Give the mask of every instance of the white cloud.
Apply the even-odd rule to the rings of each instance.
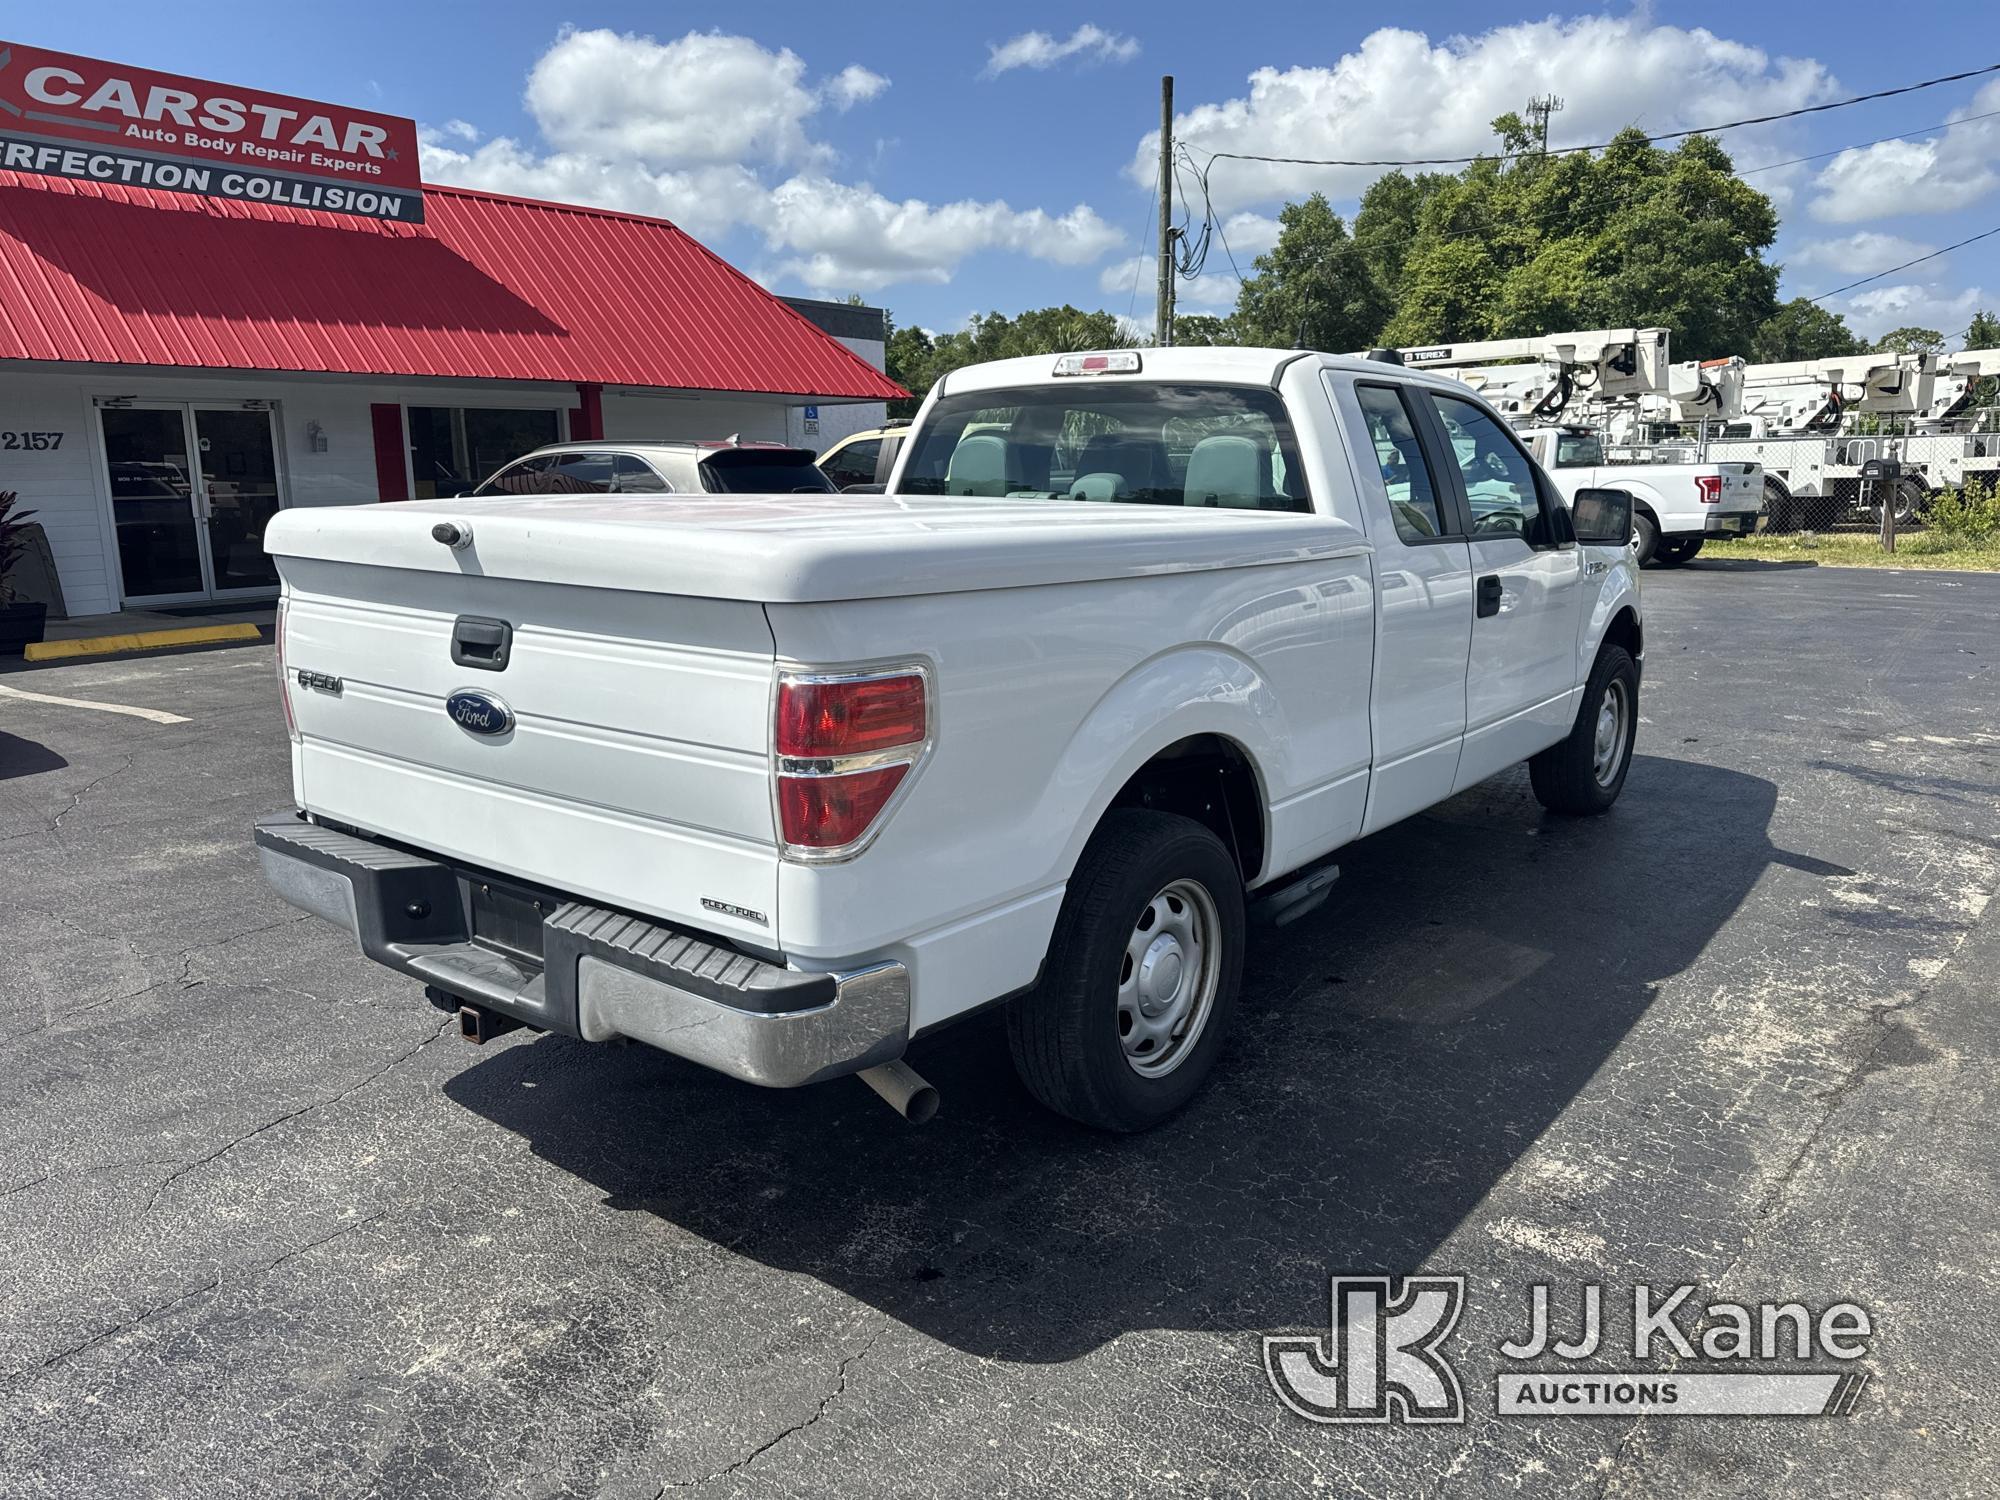
[[[1201,276],[1193,280],[1177,279],[1175,295],[1179,311],[1224,314],[1234,309],[1240,284],[1217,250]],[[1157,256],[1148,254],[1123,258],[1105,266],[1099,274],[1098,290],[1109,299],[1108,307],[1141,303],[1150,308],[1155,301]]]
[[[1804,244],[1786,254],[1784,260],[1788,268],[1815,266],[1843,275],[1867,275],[1877,273],[1930,253],[1937,247],[1892,234],[1864,231],[1843,237]]]
[[[758,232],[781,262],[763,274],[797,277],[816,290],[871,290],[899,282],[946,282],[967,256],[997,249],[1063,265],[1088,264],[1115,250],[1123,237],[1081,203],[1064,214],[970,199],[946,204],[890,199],[869,184],[842,182],[831,175],[838,153],[811,133],[812,118],[824,108],[843,111],[882,95],[890,80],[854,64],[815,85],[798,55],[720,32],[693,32],[670,42],[604,30],[564,29],[530,72],[526,100],[549,150],[501,137],[480,143],[478,129],[458,121],[422,133],[423,167],[429,179],[525,196],[579,202],[666,218],[699,237],[714,238],[742,226]]]
[[[843,69],[830,80],[823,91],[839,110],[844,111],[864,102],[872,101],[889,87],[890,80],[857,63]]]
[[[781,163],[806,162],[824,153],[808,139],[804,124],[820,105],[817,93],[804,85],[805,62],[787,48],[773,53],[746,37],[696,31],[664,44],[647,36],[565,28],[530,71],[525,100],[544,137],[559,150],[678,167],[750,161]]]
[[[1248,95],[1197,106],[1176,118],[1175,133],[1203,161],[1210,152],[1358,159],[1459,157],[1495,149],[1489,121],[1503,112],[1521,109],[1531,95],[1554,92],[1566,101],[1552,128],[1552,143],[1603,141],[1630,123],[1660,132],[1815,103],[1833,94],[1832,80],[1822,64],[1779,57],[1704,30],[1652,25],[1642,10],[1636,15],[1525,22],[1435,44],[1418,31],[1379,29],[1331,66],[1263,67],[1250,76]],[[1219,210],[1293,199],[1316,189],[1338,199],[1356,196],[1382,169],[1218,162],[1209,183]],[[1157,171],[1157,131],[1140,140],[1127,170],[1132,180],[1150,185]],[[1728,136],[1732,151],[1780,138],[1769,128]]]
[[[1840,153],[1826,166],[1814,183],[1819,192],[1809,207],[1812,216],[1825,222],[1848,223],[1894,215],[1950,212],[1967,206],[1999,189],[2000,119],[1974,120],[1921,140],[1884,142]],[[1952,122],[2000,110],[2000,80],[1986,85],[1968,103],[1948,117]]]
[[[668,219],[697,237],[719,236],[741,220],[745,202],[761,202],[767,190],[753,172],[736,165],[703,166],[684,171],[652,170],[632,159],[613,160],[577,153],[538,155],[509,137],[498,137],[467,153],[431,140],[421,146],[425,179],[525,197],[584,204]]]
[[[814,287],[870,290],[897,282],[947,282],[957,262],[972,253],[1000,248],[1063,265],[1088,264],[1116,247],[1122,236],[1085,205],[1057,217],[1039,209],[1015,210],[1003,201],[965,201],[935,206],[914,198],[896,202],[866,186],[845,185],[823,177],[796,176],[771,191],[768,215],[759,223],[772,247],[799,255],[784,268]]]
[[[1976,312],[1997,306],[1994,295],[1977,286],[1954,292],[1933,284],[1902,284],[1873,288],[1855,294],[1833,309],[1842,313],[1854,331],[1871,340],[1898,326],[1917,326],[1939,330],[1956,347],[1963,345],[1960,335]]]
[[[1042,31],[1030,31],[990,47],[985,74],[992,77],[1017,68],[1046,69],[1076,56],[1092,62],[1127,62],[1139,54],[1139,45],[1135,38],[1108,32],[1093,24],[1081,24],[1066,40],[1059,40]]]

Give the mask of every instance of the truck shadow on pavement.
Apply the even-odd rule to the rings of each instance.
[[[805,1274],[961,1351],[1018,1362],[1068,1361],[1128,1332],[1159,1327],[1247,1333],[1324,1325],[1327,1273],[1416,1270],[1591,1080],[1668,979],[1692,963],[1774,862],[1829,876],[1844,868],[1775,850],[1766,837],[1777,789],[1760,778],[1688,762],[1640,756],[1619,809],[1601,820],[1546,818],[1517,772],[1350,848],[1334,898],[1318,915],[1253,940],[1236,1037],[1210,1086],[1186,1113],[1146,1136],[1118,1139],[1085,1132],[1040,1111],[1013,1077],[1000,1018],[989,1014],[915,1045],[910,1060],[940,1088],[944,1109],[933,1124],[911,1128],[852,1080],[784,1093],[761,1091],[643,1048],[599,1048],[552,1037],[513,1047],[457,1075],[445,1089],[455,1101],[525,1138],[535,1153],[601,1189],[608,1210],[645,1213],[781,1272]]]
[[[66,767],[69,763],[64,757],[38,742],[28,740],[0,731],[0,781],[29,776]]]

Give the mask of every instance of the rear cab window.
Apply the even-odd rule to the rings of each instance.
[[[1088,503],[1128,503],[1304,513],[1313,508],[1293,428],[1280,397],[1263,386],[1079,381],[946,395],[935,403],[911,441],[895,490],[903,494]]]
[[[834,493],[838,487],[816,464],[814,455],[802,449],[772,448],[721,448],[703,456],[698,466],[704,490],[711,493]]]

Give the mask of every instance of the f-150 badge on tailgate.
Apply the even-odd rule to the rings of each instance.
[[[472,733],[488,736],[507,734],[514,726],[516,718],[504,702],[493,696],[473,690],[467,689],[454,692],[445,701],[446,713],[463,728]]]

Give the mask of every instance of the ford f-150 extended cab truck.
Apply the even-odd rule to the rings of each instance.
[[[1693,559],[1707,539],[1753,534],[1765,503],[1762,465],[1742,462],[1677,463],[1608,463],[1600,434],[1587,428],[1545,427],[1521,430],[1523,441],[1566,496],[1591,487],[1615,487],[1633,495],[1636,549],[1641,567],[1652,561],[1675,566]]]
[[[1567,815],[1601,812],[1620,794],[1636,733],[1643,633],[1626,495],[1585,491],[1570,509],[1502,417],[1458,383],[1353,357],[1206,347],[1011,360],[952,372],[929,394],[884,495],[515,497],[282,511],[266,534],[284,581],[278,636],[296,806],[255,829],[266,875],[290,901],[354,932],[363,953],[422,982],[476,1040],[518,1023],[594,1041],[629,1037],[761,1085],[791,1086],[856,1072],[914,1116],[936,1100],[901,1060],[911,1038],[1003,1002],[1014,1061],[1036,1096],[1072,1118],[1115,1131],[1148,1127],[1187,1101],[1215,1060],[1235,1007],[1249,914],[1284,921],[1324,899],[1339,848],[1527,759],[1541,802]]]

